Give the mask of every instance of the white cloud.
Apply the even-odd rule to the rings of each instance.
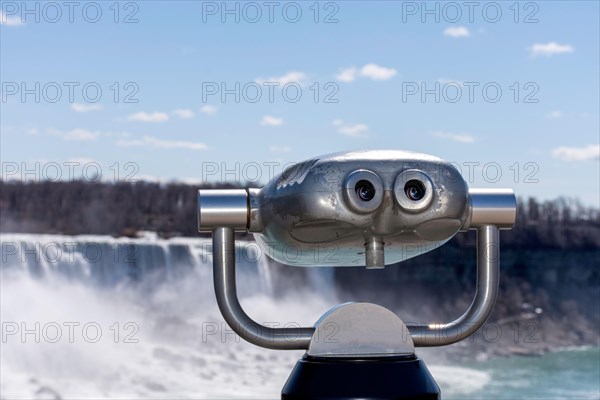
[[[369,63],[358,69],[355,67],[343,68],[335,77],[338,81],[345,82],[352,82],[359,77],[369,78],[373,80],[389,80],[397,74],[397,70],[393,68],[386,68],[373,63]]]
[[[552,119],[557,119],[563,117],[563,113],[561,111],[557,110],[554,110],[550,112],[546,115],[547,118]]]
[[[367,137],[369,129],[367,125],[362,123],[352,124],[345,124],[341,119],[337,119],[332,122],[332,126],[336,126],[339,133],[347,136],[354,137]]]
[[[80,113],[84,113],[93,111],[97,111],[103,108],[100,104],[88,104],[74,103],[72,104],[71,105],[71,109],[76,112]]]
[[[396,70],[392,68],[388,68],[376,65],[376,64],[371,63],[362,67],[360,71],[361,76],[367,77],[373,80],[387,80],[391,78],[397,74]]]
[[[434,132],[434,136],[442,138],[451,140],[462,143],[472,143],[476,140],[475,139],[472,135],[468,134],[457,134],[449,132],[437,131],[439,132]]]
[[[188,109],[176,109],[171,112],[171,114],[176,116],[180,118],[181,119],[189,119],[194,117],[195,115],[193,111]]]
[[[564,161],[581,161],[600,160],[600,145],[596,144],[578,148],[576,147],[559,147],[552,150],[553,156],[560,159]]]
[[[269,115],[262,117],[260,124],[264,126],[279,126],[283,125],[284,121],[283,118],[273,117],[275,116],[267,116]]]
[[[453,26],[446,28],[443,32],[444,35],[456,38],[463,37],[468,37],[470,36],[470,32],[466,27],[462,26]]]
[[[277,83],[281,86],[285,86],[287,84],[292,83],[296,83],[301,86],[307,83],[307,76],[305,73],[297,71],[291,71],[284,75],[279,77],[257,78],[255,81],[260,84],[263,84],[267,82],[273,83]]]
[[[207,115],[214,115],[217,111],[217,107],[210,105],[205,105],[199,109],[203,113]]]
[[[18,26],[23,25],[21,18],[15,16],[11,16],[5,15],[1,10],[0,12],[0,24],[10,26]]]
[[[100,137],[100,132],[95,132],[80,128],[78,128],[68,131],[63,131],[52,129],[48,130],[49,135],[57,136],[66,141],[92,141],[96,140],[99,135]]]
[[[269,151],[271,152],[280,153],[287,153],[291,151],[291,147],[287,146],[281,146],[273,145],[269,147]]]
[[[207,145],[203,143],[199,142],[179,141],[172,141],[164,140],[148,136],[144,136],[143,139],[125,140],[119,140],[116,142],[117,146],[125,147],[134,146],[138,146],[151,147],[163,149],[178,149],[199,150],[203,150],[207,149]]]
[[[359,72],[356,67],[351,67],[349,68],[341,69],[339,73],[335,75],[335,79],[342,82],[350,82],[354,81],[357,77]]]
[[[128,116],[127,120],[132,121],[142,122],[155,123],[164,122],[168,120],[169,118],[168,114],[163,112],[155,112],[151,113],[143,112],[138,112]]]
[[[570,45],[562,45],[555,42],[548,42],[550,43],[543,44],[539,43],[535,44],[529,48],[532,57],[543,56],[549,57],[554,55],[568,53],[572,53],[575,49]]]

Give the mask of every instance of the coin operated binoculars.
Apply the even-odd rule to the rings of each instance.
[[[448,345],[465,339],[482,326],[492,311],[497,296],[499,277],[499,230],[512,228],[516,215],[516,199],[511,189],[469,189],[456,167],[434,156],[401,151],[360,151],[323,156],[293,165],[260,189],[200,190],[198,196],[199,231],[212,231],[214,283],[218,305],[225,320],[239,336],[256,345],[272,349],[301,349],[307,352],[296,365],[282,391],[281,399],[439,399],[440,390],[424,363],[415,354],[415,347]],[[294,257],[293,265],[305,267],[326,266],[354,266],[372,269],[400,262],[438,247],[458,233],[470,229],[477,230],[477,283],[473,302],[463,315],[449,323],[407,324],[385,307],[368,303],[346,303],[329,310],[312,326],[293,328],[271,328],[258,324],[243,311],[236,293],[234,231],[252,232],[259,245],[272,258],[287,265],[292,263],[284,253],[292,244],[299,255]],[[325,243],[335,246],[337,252],[334,260],[315,259],[315,249]]]

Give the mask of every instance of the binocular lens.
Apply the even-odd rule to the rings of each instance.
[[[418,180],[411,180],[406,183],[404,189],[405,193],[408,199],[415,201],[419,201],[423,199],[425,195],[426,191],[425,187],[424,187],[423,183]]]
[[[368,181],[364,180],[360,180],[360,181],[356,183],[355,190],[358,197],[363,201],[367,202],[372,200],[375,196],[376,191],[372,183]]]

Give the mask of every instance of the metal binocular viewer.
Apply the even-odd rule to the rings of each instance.
[[[282,391],[283,399],[380,399],[439,398],[440,391],[424,363],[415,356],[414,347],[448,345],[467,338],[482,326],[492,311],[497,296],[499,277],[499,229],[511,229],[516,219],[516,199],[511,189],[470,189],[455,166],[433,156],[409,152],[384,150],[341,153],[316,158],[293,165],[260,189],[200,190],[198,196],[199,231],[212,231],[214,283],[218,305],[225,320],[242,338],[256,345],[272,349],[304,349],[306,353],[296,366]],[[406,324],[387,308],[367,303],[346,303],[329,310],[312,327],[272,328],[258,324],[244,312],[236,295],[234,231],[252,232],[259,245],[270,257],[282,263],[306,267],[319,266],[353,266],[371,268],[382,268],[437,248],[461,231],[477,230],[477,284],[473,302],[463,315],[450,323]],[[315,256],[317,248],[325,243],[336,247],[335,257],[324,261]],[[285,253],[290,245],[296,250],[292,261]]]

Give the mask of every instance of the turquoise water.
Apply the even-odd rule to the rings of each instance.
[[[443,367],[438,368],[433,366],[431,370],[442,390],[442,399],[600,399],[600,348],[581,348],[549,353],[539,357],[523,357],[497,358],[490,360],[462,365],[461,371],[451,371],[455,374],[448,374]]]

